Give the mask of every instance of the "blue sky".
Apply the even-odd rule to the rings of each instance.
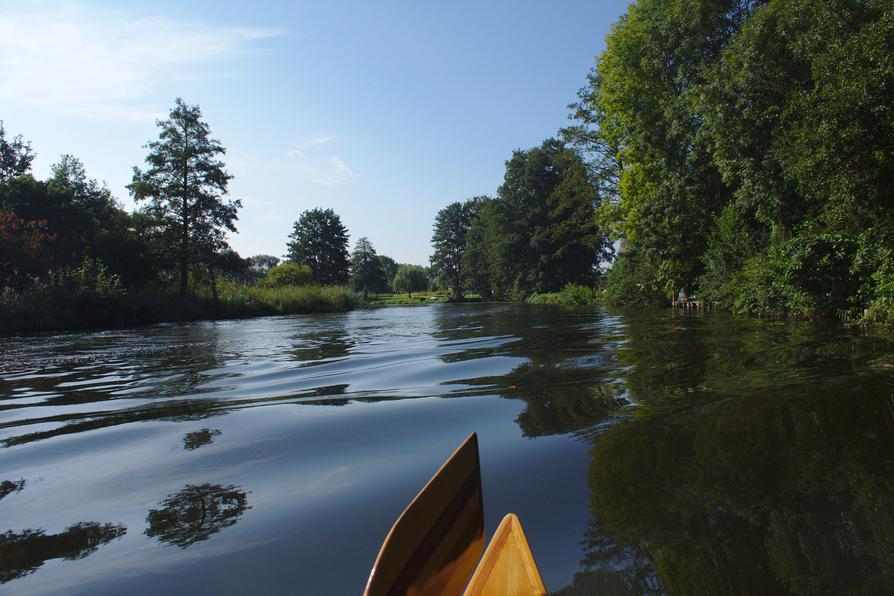
[[[165,116],[177,96],[201,107],[213,133],[226,146],[232,196],[244,200],[232,246],[244,256],[262,253],[282,256],[291,227],[300,212],[320,205],[339,212],[354,241],[367,236],[379,252],[402,262],[428,264],[432,221],[438,210],[453,201],[496,192],[513,149],[535,146],[567,123],[567,108],[601,48],[611,24],[626,10],[627,1],[385,2],[183,2],[154,0],[127,2],[0,2],[0,115],[9,134],[23,134],[38,152],[33,173],[42,179],[61,153],[72,153],[85,163],[89,176],[105,180],[127,208],[134,206],[125,188],[134,165],[143,165],[145,143],[158,135],[154,119]]]

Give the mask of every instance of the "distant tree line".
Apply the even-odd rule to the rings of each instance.
[[[35,153],[21,135],[11,136],[0,122],[0,330],[89,327],[189,318],[340,309],[353,303],[343,292],[355,291],[362,293],[390,291],[403,266],[376,252],[367,238],[359,239],[352,256],[348,251],[348,232],[332,209],[312,209],[301,214],[289,238],[285,260],[270,254],[243,258],[228,246],[226,233],[235,231],[240,201],[228,196],[229,175],[224,166],[225,147],[212,136],[198,106],[189,105],[178,98],[167,119],[158,121],[159,137],[147,143],[146,168],[135,167],[128,189],[139,207],[130,213],[121,206],[106,185],[88,177],[82,161],[65,154],[52,166],[49,179],[39,181],[30,172]],[[344,291],[308,291],[287,297],[261,290],[304,286],[344,286]],[[399,291],[426,289],[416,275],[408,286],[404,274],[400,275]],[[258,289],[249,296],[239,285]],[[227,291],[220,297],[221,283]]]

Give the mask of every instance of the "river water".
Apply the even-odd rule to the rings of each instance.
[[[563,594],[670,593],[891,593],[894,589],[894,342],[883,337],[862,336],[837,325],[763,321],[665,311],[621,312],[512,305],[434,305],[363,310],[350,313],[157,326],[135,330],[0,338],[0,591],[11,593],[257,593],[359,594],[382,540],[395,518],[451,452],[473,430],[479,435],[487,532],[491,534],[506,512],[518,513],[548,589]]]

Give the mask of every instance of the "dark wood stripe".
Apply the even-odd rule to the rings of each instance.
[[[404,565],[402,570],[386,593],[398,596],[404,595],[410,587],[420,581],[419,573],[423,570],[435,550],[443,541],[447,533],[456,521],[456,517],[473,497],[478,500],[475,514],[466,530],[462,532],[461,537],[474,536],[474,531],[470,531],[469,527],[479,526],[483,533],[483,514],[482,497],[480,489],[480,468],[477,464],[467,476],[453,497],[426,533]],[[441,563],[441,567],[453,561],[466,550],[458,543],[450,552],[451,557]]]

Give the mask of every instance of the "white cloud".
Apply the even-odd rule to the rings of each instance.
[[[0,12],[0,99],[37,105],[83,116],[122,119],[150,119],[164,113],[159,108],[147,103],[148,96],[170,81],[233,75],[235,60],[255,50],[258,42],[282,34],[280,30],[252,27],[225,27],[158,17],[121,19],[88,10],[78,4],[68,4],[49,9],[26,12],[18,2],[17,10]]]
[[[289,150],[286,154],[289,168],[297,171],[313,183],[324,186],[334,186],[353,178],[353,172],[339,155],[319,155],[314,149],[335,139],[335,137],[328,135],[316,135],[307,138],[300,143],[300,147]]]
[[[302,146],[305,148],[310,148],[325,144],[335,139],[335,137],[330,135],[321,134],[309,137],[302,142]]]

